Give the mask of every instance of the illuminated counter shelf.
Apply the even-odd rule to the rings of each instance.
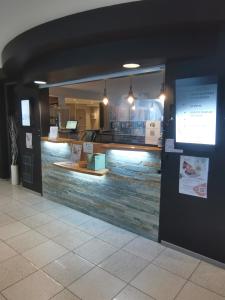
[[[93,143],[94,147],[94,151],[97,152],[104,152],[107,150],[112,150],[110,149],[117,150],[137,151],[147,152],[156,151],[161,151],[161,148],[157,147],[158,146],[139,145],[124,144],[110,143],[94,143],[96,142]],[[72,139],[63,138],[59,138],[55,140],[49,140],[48,137],[42,137],[42,141],[45,141],[53,143],[58,143],[79,144],[83,145],[84,141],[79,141]]]
[[[107,169],[97,170],[99,171],[89,170],[90,169],[80,167],[78,164],[74,164],[71,162],[56,162],[55,161],[54,166],[62,168],[66,170],[67,170],[80,173],[92,175],[97,176],[103,176],[109,172],[109,170]]]

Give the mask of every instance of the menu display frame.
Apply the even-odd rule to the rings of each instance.
[[[31,103],[30,99],[21,99],[21,123],[23,127],[31,127]]]
[[[200,77],[193,77],[183,78],[175,80],[175,106],[176,110],[175,121],[175,138],[176,144],[190,144],[210,146],[216,146],[218,101],[218,80],[217,76],[202,76]]]

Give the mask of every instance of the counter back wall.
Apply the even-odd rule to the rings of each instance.
[[[107,175],[100,177],[64,170],[52,164],[55,162],[69,161],[71,155],[70,144],[66,143],[59,144],[42,141],[42,166],[43,188],[43,194],[46,198],[63,204],[90,215],[109,222],[120,227],[154,240],[158,240],[159,214],[160,190],[160,185],[161,175],[157,173],[160,168],[161,155],[159,151],[145,152],[113,150],[107,150],[106,155],[107,167],[110,171]]]

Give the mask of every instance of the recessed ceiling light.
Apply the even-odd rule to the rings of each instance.
[[[124,64],[123,67],[126,68],[130,69],[139,68],[140,66],[140,64],[134,63],[126,63],[128,64]]]
[[[45,81],[41,81],[37,80],[33,82],[36,84],[41,85],[47,84],[47,82]]]

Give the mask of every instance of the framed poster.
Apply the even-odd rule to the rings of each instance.
[[[216,128],[217,106],[217,78],[212,76],[210,77],[200,77],[176,80],[176,143],[187,143],[211,145],[215,145],[216,141]]]
[[[30,111],[30,100],[24,99],[25,100],[21,100],[21,108],[22,122],[22,126],[27,126],[27,127],[31,126]]]
[[[180,165],[179,188],[179,193],[198,197],[203,198],[207,198],[208,181],[209,163],[209,158],[200,157],[186,156],[182,156],[184,155],[180,156]]]

